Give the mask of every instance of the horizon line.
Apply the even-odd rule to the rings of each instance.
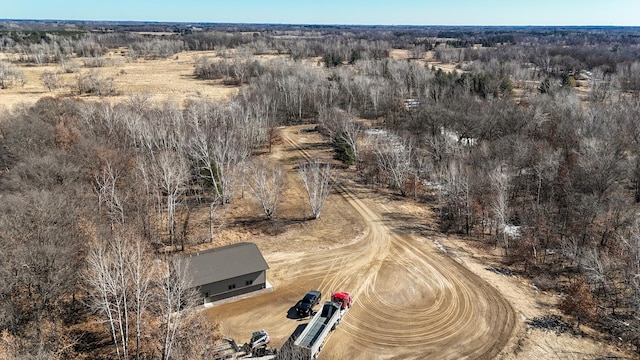
[[[35,22],[63,22],[114,23],[130,23],[153,24],[200,24],[223,25],[252,25],[275,26],[326,26],[331,27],[335,26],[374,27],[487,27],[526,28],[542,28],[546,27],[559,28],[563,27],[574,28],[640,28],[640,25],[584,24],[579,25],[575,24],[558,24],[550,25],[530,24],[526,25],[506,24],[424,24],[376,24],[354,23],[296,23],[274,22],[229,22],[223,21],[219,22],[211,21],[194,21],[172,20],[108,20],[84,19],[26,18],[22,19],[8,18],[0,18],[0,22],[7,21],[26,22],[30,21]]]

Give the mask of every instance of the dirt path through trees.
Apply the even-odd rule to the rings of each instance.
[[[344,182],[337,188],[342,198],[366,223],[364,234],[357,239],[345,239],[339,247],[318,251],[266,254],[270,267],[268,275],[276,290],[269,294],[219,306],[207,310],[212,318],[221,323],[224,331],[232,335],[237,334],[240,341],[252,331],[264,328],[272,335],[274,346],[281,346],[296,328],[307,322],[287,318],[287,314],[300,296],[310,289],[320,289],[326,299],[332,291],[351,291],[356,302],[337,330],[330,335],[320,356],[321,359],[347,358],[352,359],[427,358],[451,359],[466,358],[494,358],[508,341],[515,327],[515,314],[508,302],[491,286],[439,250],[430,241],[421,241],[394,228],[394,221],[384,214],[388,211],[367,196],[368,191],[358,188],[356,184]],[[284,132],[285,147],[299,149],[292,130]]]

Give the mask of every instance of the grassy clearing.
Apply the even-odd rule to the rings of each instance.
[[[155,102],[172,102],[180,104],[185,100],[191,98],[201,98],[215,100],[227,100],[237,94],[238,88],[223,85],[221,81],[209,81],[196,79],[193,75],[195,60],[201,56],[215,56],[216,52],[181,52],[167,59],[149,60],[139,59],[134,62],[127,61],[126,53],[120,50],[109,53],[107,57],[106,66],[95,68],[85,68],[81,59],[73,59],[69,61],[77,64],[78,71],[74,73],[66,73],[59,64],[50,64],[39,66],[34,66],[29,64],[17,65],[24,74],[26,79],[25,86],[0,90],[0,109],[10,110],[19,103],[32,104],[42,97],[49,96],[69,96],[87,99],[99,99],[99,97],[85,95],[79,96],[77,89],[77,76],[94,72],[105,78],[112,78],[117,95],[108,97],[115,102],[121,101],[133,95],[147,95]],[[42,80],[42,76],[46,71],[53,72],[60,72],[60,88],[49,91],[45,86]],[[8,54],[2,54],[0,58],[9,58]]]

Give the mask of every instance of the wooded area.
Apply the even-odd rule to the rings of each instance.
[[[66,97],[44,97],[33,106],[18,106],[0,115],[0,344],[0,358],[161,358],[166,359],[209,358],[216,327],[183,308],[194,306],[175,257],[187,247],[213,241],[218,214],[243,191],[256,197],[260,217],[277,218],[278,200],[284,186],[281,168],[265,161],[264,153],[281,140],[278,126],[313,123],[334,146],[336,159],[359,170],[363,182],[375,189],[388,188],[398,196],[409,197],[438,211],[442,232],[456,233],[502,249],[504,267],[530,278],[538,289],[563,294],[562,309],[577,324],[586,324],[640,349],[640,206],[640,31],[634,28],[463,28],[217,25],[206,28],[151,24],[152,29],[174,32],[165,36],[141,36],[122,24],[107,32],[102,23],[71,31],[54,31],[44,25],[42,29],[11,30],[0,26],[0,82],[0,90],[25,84],[19,65],[60,64],[60,73],[74,72],[75,58],[97,71],[77,77],[77,87]],[[201,99],[178,103],[154,103],[142,94],[114,104],[108,97],[90,100],[75,98],[79,94],[107,96],[118,91],[111,80],[101,76],[100,69],[113,49],[126,49],[126,61],[172,56],[183,50],[216,50],[217,56],[199,58],[193,70],[194,78],[222,80],[225,85],[239,87],[239,95],[227,103]],[[336,169],[315,159],[298,167],[310,204],[311,220],[320,217]],[[190,224],[190,215],[198,209],[209,209],[210,230],[198,233]],[[58,87],[54,72],[41,79],[49,89]]]

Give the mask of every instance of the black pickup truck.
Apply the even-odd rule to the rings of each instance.
[[[316,290],[309,291],[296,305],[295,310],[299,316],[306,316],[313,315],[313,307],[319,303],[321,298],[321,292]]]

